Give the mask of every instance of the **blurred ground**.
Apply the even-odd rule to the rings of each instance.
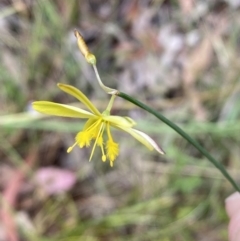
[[[112,169],[108,163],[102,163],[100,152],[95,153],[92,162],[88,162],[90,150],[77,148],[69,155],[65,150],[73,144],[75,134],[84,126],[81,121],[61,118],[39,117],[32,111],[30,103],[34,100],[50,100],[62,103],[70,103],[76,101],[56,88],[59,82],[73,85],[81,89],[101,111],[105,109],[109,98],[99,87],[92,69],[78,50],[73,30],[77,28],[83,35],[90,49],[97,57],[100,74],[105,84],[134,96],[158,110],[195,138],[218,160],[224,165],[239,183],[240,151],[239,147],[240,111],[240,59],[240,0],[211,1],[193,0],[139,0],[105,1],[91,0],[85,1],[41,0],[37,1],[23,0],[1,0],[0,5],[0,73],[1,92],[0,99],[0,192],[1,198],[0,241],[37,240],[41,241],[68,240],[100,241],[115,240],[146,241],[150,240],[173,241],[227,241],[227,219],[224,209],[224,199],[234,190],[212,165],[184,140],[168,127],[149,114],[120,99],[116,100],[113,113],[119,115],[128,115],[138,122],[138,128],[152,136],[167,153],[164,157],[150,152],[138,142],[122,132],[114,132],[115,139],[120,143],[120,154]]]

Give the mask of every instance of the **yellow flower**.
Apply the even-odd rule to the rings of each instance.
[[[75,142],[72,146],[68,148],[67,153],[71,152],[73,148],[77,145],[81,148],[90,146],[92,140],[95,140],[93,146],[89,161],[91,160],[96,146],[100,146],[102,153],[102,161],[106,162],[107,158],[110,162],[110,165],[113,166],[113,163],[119,154],[119,148],[118,144],[113,139],[110,128],[113,127],[124,131],[130,134],[149,149],[152,150],[154,149],[161,154],[164,154],[163,150],[152,140],[149,136],[142,132],[132,128],[136,123],[129,117],[114,116],[110,115],[111,108],[114,100],[116,96],[113,94],[111,98],[107,108],[102,114],[99,111],[85,95],[79,90],[72,86],[63,84],[58,84],[58,87],[63,91],[75,97],[87,107],[89,111],[83,109],[68,105],[45,101],[39,101],[33,102],[33,108],[39,112],[50,115],[75,118],[88,119],[85,124],[82,131],[77,134],[75,138]],[[104,142],[103,132],[106,132],[107,140],[108,141]]]

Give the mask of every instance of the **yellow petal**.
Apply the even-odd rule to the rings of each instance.
[[[154,149],[161,154],[165,154],[164,152],[151,137],[144,133],[135,129],[131,128],[127,128],[120,126],[115,126],[118,128],[123,130],[131,135],[144,145],[150,150],[152,150]]]
[[[110,125],[115,126],[115,125],[118,126],[128,127],[132,127],[137,124],[136,123],[134,120],[129,117],[113,116],[109,115],[111,116],[103,116],[103,120],[111,122],[110,123]]]
[[[79,90],[76,88],[70,85],[67,85],[59,83],[58,86],[61,90],[73,96],[85,105],[90,111],[96,115],[100,116],[101,114],[88,98]]]
[[[33,109],[41,113],[50,115],[66,117],[79,118],[90,118],[94,116],[93,114],[89,112],[76,107],[71,106],[52,102],[44,101],[37,101],[32,103]]]

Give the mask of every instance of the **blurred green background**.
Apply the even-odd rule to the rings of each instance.
[[[227,219],[224,208],[224,199],[234,190],[218,171],[189,144],[168,127],[149,114],[119,98],[114,103],[113,114],[130,116],[138,123],[137,128],[149,134],[167,153],[163,156],[149,151],[134,139],[121,132],[113,131],[114,138],[120,145],[120,153],[113,168],[102,162],[99,150],[95,153],[92,162],[87,162],[91,149],[76,148],[70,154],[66,153],[67,148],[73,144],[76,133],[82,129],[83,122],[79,120],[38,116],[31,108],[32,100],[47,100],[62,103],[77,102],[73,98],[60,91],[55,84],[60,82],[73,85],[83,91],[102,112],[106,108],[109,98],[99,87],[92,68],[78,50],[73,30],[78,29],[97,58],[97,65],[102,79],[105,84],[133,96],[158,110],[196,139],[220,162],[226,167],[235,180],[239,183],[240,84],[239,80],[240,66],[239,56],[240,50],[240,1],[162,0],[105,1],[91,0],[86,1],[42,0],[34,1],[16,0],[0,1],[0,81],[1,85],[0,106],[0,187],[2,204],[0,227],[0,239],[9,241],[26,240],[52,241],[68,240],[101,241],[113,240],[146,241],[150,240],[173,241],[227,241]],[[51,170],[50,175],[42,181],[39,177],[41,170],[47,177],[46,170]],[[56,182],[56,189],[49,191],[46,187]],[[75,179],[67,189],[63,187],[70,179]]]

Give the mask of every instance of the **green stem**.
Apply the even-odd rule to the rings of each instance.
[[[162,115],[161,114],[150,107],[146,105],[132,97],[120,91],[117,95],[122,98],[136,105],[152,114],[169,126],[173,129],[197,149],[217,168],[218,168],[223,175],[232,185],[236,190],[240,192],[240,189],[233,179],[226,170],[224,166],[213,158],[208,152],[207,150],[200,145],[197,141],[192,138],[179,127],[175,124]]]

